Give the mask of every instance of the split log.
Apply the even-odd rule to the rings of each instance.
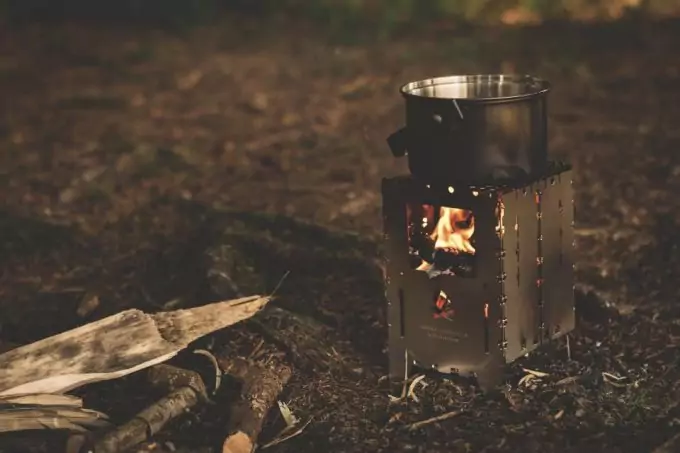
[[[117,428],[109,432],[96,442],[93,449],[97,453],[112,453],[126,451],[143,442],[157,433],[169,422],[202,401],[207,401],[207,394],[204,382],[198,373],[169,365],[161,364],[148,369],[147,377],[152,387],[164,392],[170,392],[167,396],[157,401],[139,413],[129,421]]]
[[[106,415],[97,411],[84,409],[82,400],[77,397],[65,395],[38,394],[34,395],[20,395],[0,397],[0,433],[19,431],[50,429],[62,429],[74,432],[84,433],[91,429],[95,429],[109,426]]]
[[[51,407],[36,407],[30,408],[14,407],[0,410],[0,432],[30,431],[46,429],[85,433],[91,430],[109,426],[104,414],[84,408],[78,409]]]
[[[36,393],[62,393],[89,383],[119,378],[168,360],[198,338],[251,317],[262,309],[270,301],[268,297],[253,296],[215,303],[195,308],[152,314],[147,314],[135,308],[10,351],[0,355],[0,395]]]
[[[230,374],[243,382],[243,386],[239,400],[232,407],[229,420],[228,435],[223,444],[222,453],[250,453],[254,450],[265,418],[270,409],[276,402],[279,395],[290,378],[292,373],[290,368],[284,365],[271,363],[265,364],[257,364],[241,359],[227,359],[218,357],[218,361],[226,374]]]

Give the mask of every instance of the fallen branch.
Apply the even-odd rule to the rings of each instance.
[[[94,449],[97,453],[104,453],[124,451],[144,442],[157,433],[169,422],[200,402],[208,399],[205,383],[197,372],[165,364],[161,364],[149,368],[147,372],[147,379],[149,383],[155,390],[170,394],[145,409],[125,424],[108,433],[95,444]],[[159,451],[155,443],[148,447],[154,451]],[[138,451],[151,451],[141,447]]]
[[[116,453],[126,451],[157,433],[171,420],[182,414],[189,408],[193,407],[201,400],[201,396],[191,387],[181,387],[165,397],[159,400],[139,413],[131,420],[107,434],[96,443],[94,449],[98,453]]]
[[[408,425],[408,430],[415,430],[425,426],[452,418],[459,416],[463,411],[452,411],[447,413],[424,420]]]
[[[163,362],[174,356],[193,341],[205,335],[251,317],[267,304],[269,297],[252,296],[208,305],[195,308],[159,313],[151,315],[135,309],[129,310],[25,346],[19,347],[0,355],[0,395],[36,393],[62,393],[85,384],[118,378]]]
[[[241,359],[217,358],[225,374],[229,374],[244,382],[239,400],[235,403],[231,410],[228,428],[228,435],[223,444],[222,453],[251,453],[254,449],[265,418],[271,407],[275,404],[279,394],[291,376],[291,369],[284,365],[271,363],[262,365]]]
[[[163,364],[149,368],[147,377],[152,387],[163,392],[171,392],[167,396],[159,400],[142,411],[129,421],[121,426],[109,432],[96,442],[94,449],[97,453],[111,453],[125,451],[143,442],[160,431],[167,423],[200,402],[207,400],[207,394],[204,382],[197,372]]]

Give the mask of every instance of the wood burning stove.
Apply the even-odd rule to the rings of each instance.
[[[483,389],[494,386],[502,380],[504,365],[530,352],[541,344],[559,337],[573,329],[575,324],[573,282],[573,214],[572,169],[566,162],[536,161],[535,155],[547,155],[543,148],[534,154],[532,167],[512,169],[507,160],[486,160],[482,172],[469,171],[462,180],[454,176],[445,180],[446,171],[431,161],[418,168],[437,168],[432,178],[423,173],[384,179],[382,184],[386,261],[386,291],[388,304],[390,375],[402,379],[415,367],[446,373],[476,376]],[[464,127],[483,129],[490,126],[476,124],[471,116],[465,121],[464,112],[472,106],[480,111],[488,103],[492,107],[530,101],[537,96],[534,91],[506,96],[451,98],[463,114]],[[531,124],[506,118],[508,122],[531,130],[522,132],[506,127],[512,137],[533,131],[546,131],[533,118]],[[498,83],[499,76],[459,76],[442,80],[472,80]],[[520,155],[534,153],[530,148],[512,150],[506,147],[503,153]],[[447,145],[452,153],[464,153],[451,137]],[[474,135],[485,142],[478,146],[489,146],[490,141],[478,132]],[[504,162],[498,173],[492,162]],[[404,147],[407,153],[415,146],[412,142]],[[415,82],[404,86],[422,86],[423,82]],[[462,90],[443,90],[457,95]],[[507,111],[520,114],[516,106]],[[421,104],[420,111],[427,111],[427,104]],[[526,80],[507,76],[507,80]],[[393,136],[389,144],[395,148]],[[463,174],[459,169],[453,175]]]

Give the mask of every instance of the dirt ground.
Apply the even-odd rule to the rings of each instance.
[[[312,27],[287,21],[261,22],[231,17],[218,25],[177,33],[121,27],[68,24],[0,29],[0,340],[23,344],[132,306],[152,311],[169,306],[192,306],[216,299],[206,283],[205,249],[226,239],[291,244],[306,251],[291,262],[283,251],[272,262],[256,251],[253,265],[267,290],[289,269],[292,279],[281,287],[281,304],[324,314],[340,339],[338,353],[360,358],[356,374],[314,376],[298,370],[283,396],[299,418],[313,420],[300,436],[269,449],[273,453],[308,451],[361,452],[636,452],[651,451],[677,432],[680,328],[677,303],[680,260],[677,255],[680,196],[680,88],[680,22],[632,23],[594,27],[553,25],[523,30],[444,30],[404,34],[390,40],[331,39]],[[570,158],[575,168],[579,327],[570,337],[570,358],[564,343],[535,354],[508,370],[508,385],[487,395],[454,381],[429,379],[417,402],[389,405],[383,344],[385,325],[382,289],[377,275],[363,273],[359,267],[332,267],[333,257],[351,248],[368,256],[376,253],[381,232],[380,177],[406,172],[406,164],[391,157],[384,138],[403,123],[403,105],[397,90],[405,82],[429,76],[500,71],[537,74],[550,79],[550,149],[553,156]],[[187,415],[159,436],[160,441],[193,448],[215,445],[223,434],[219,408]],[[135,377],[85,390],[86,401],[122,423],[138,407]],[[417,430],[408,430],[408,424],[452,410],[462,410],[458,417]],[[524,367],[548,373],[528,386],[518,384]],[[217,342],[249,343],[238,329]],[[81,316],[78,306],[97,295],[99,304]],[[266,441],[274,435],[275,415],[261,437]],[[283,219],[291,218],[323,226],[320,230]]]

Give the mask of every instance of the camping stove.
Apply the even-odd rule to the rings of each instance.
[[[567,163],[533,160],[533,165],[522,169],[508,158],[519,154],[499,153],[499,147],[477,142],[477,156],[485,161],[468,171],[464,181],[427,176],[426,172],[384,179],[382,184],[386,262],[386,291],[388,305],[390,376],[401,379],[410,374],[413,368],[476,377],[482,388],[493,387],[502,381],[504,366],[546,342],[558,338],[573,329],[575,324],[573,282],[573,203],[571,167]],[[489,116],[474,110],[507,106],[517,102],[535,103],[541,92],[529,89],[513,96],[504,96],[502,90],[493,97],[461,97],[459,87],[445,93],[460,95],[451,99],[467,127],[478,128],[474,118],[485,118],[484,132],[493,132],[495,125],[488,123]],[[501,84],[494,76],[465,76],[477,78],[472,83]],[[525,123],[506,130],[510,135],[527,133]],[[405,147],[410,155],[418,151],[412,137]],[[447,157],[463,152],[451,141]],[[390,144],[397,155],[401,154],[393,136]],[[408,100],[410,83],[401,90]],[[431,84],[452,78],[430,79]],[[416,100],[423,103],[432,97],[424,96]],[[437,176],[444,174],[437,168]]]

